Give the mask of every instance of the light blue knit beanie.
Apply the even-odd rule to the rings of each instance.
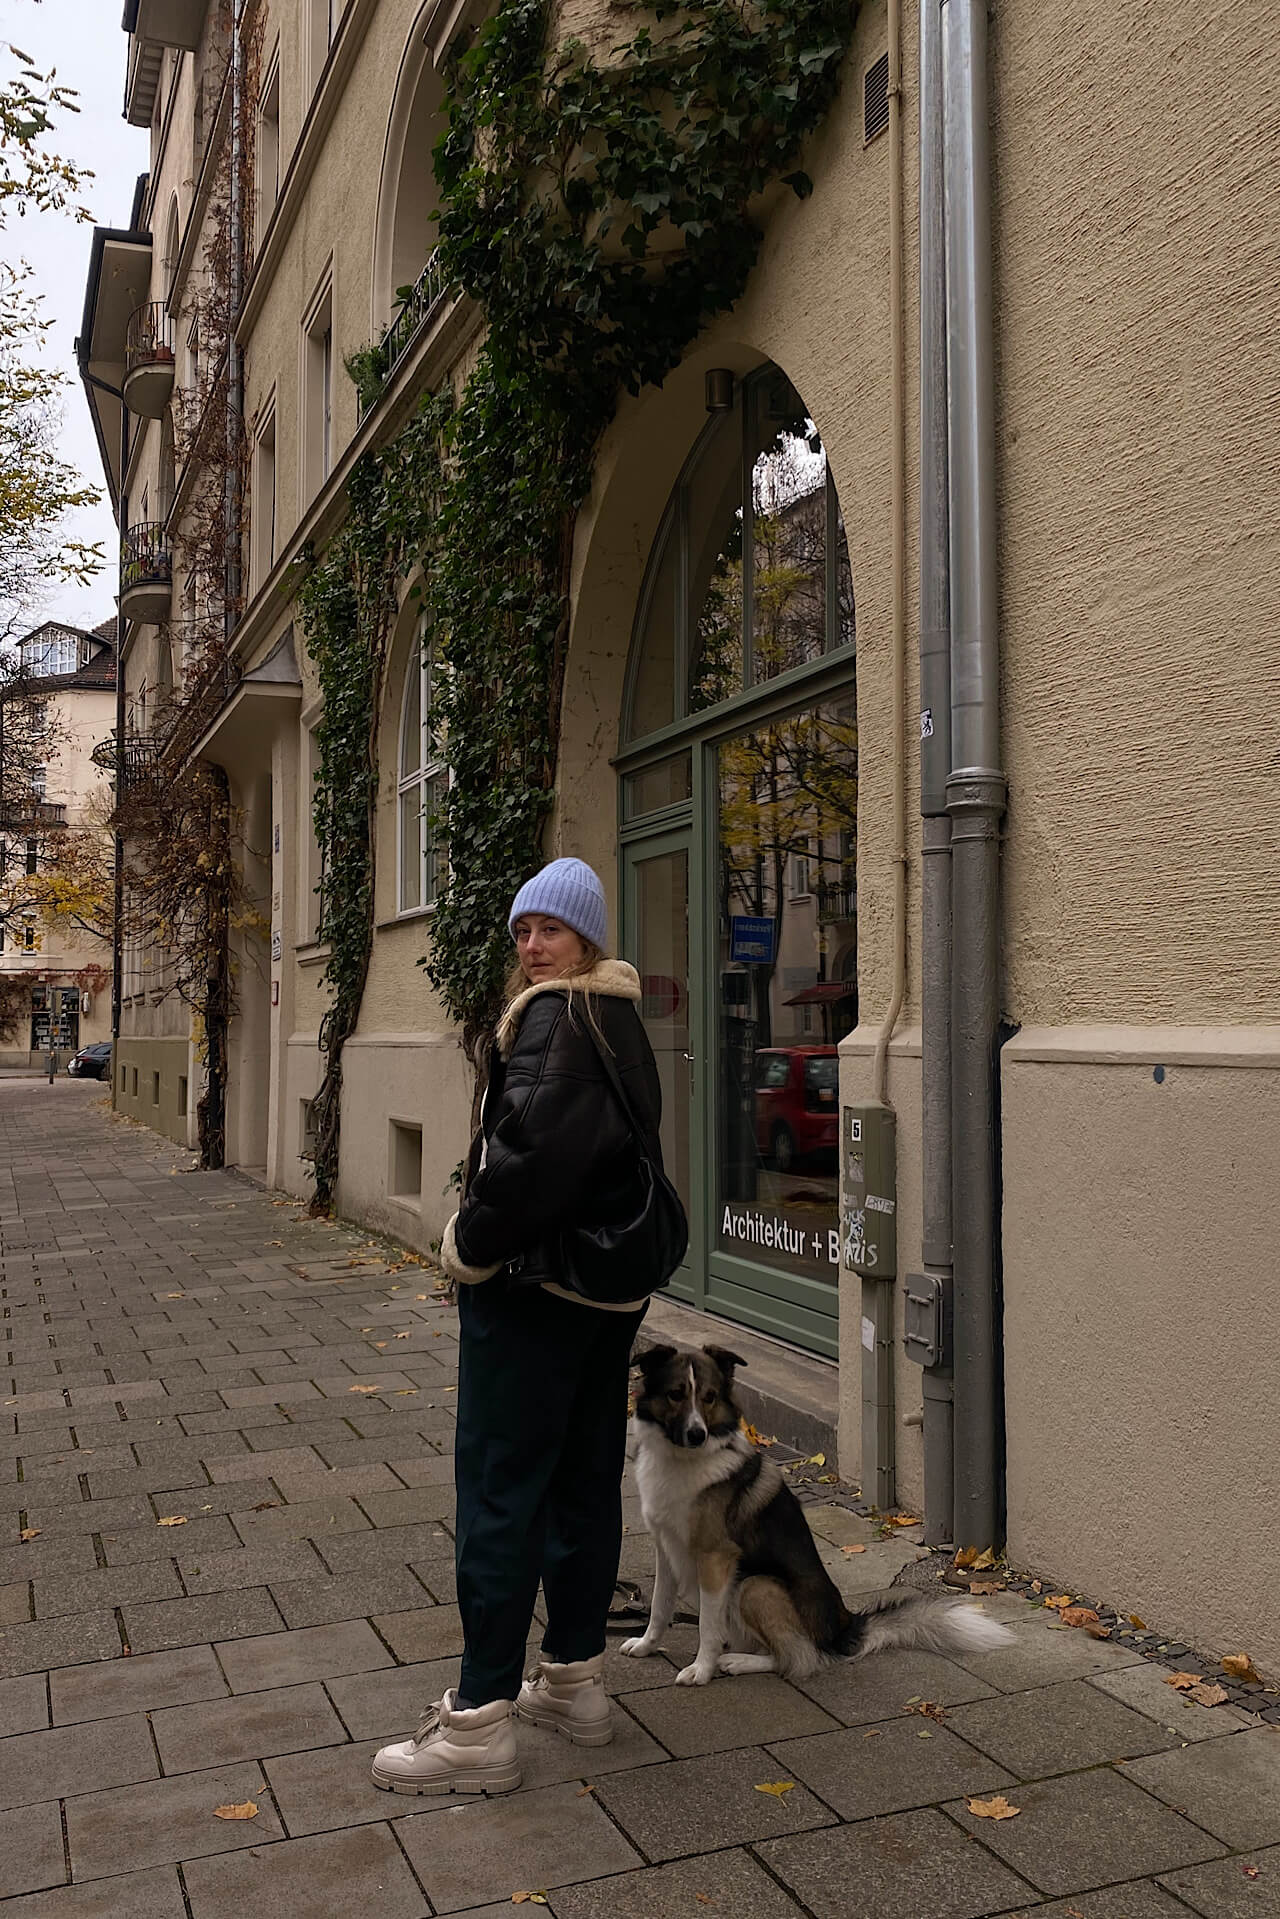
[[[569,857],[551,861],[519,889],[511,908],[508,925],[514,939],[515,921],[525,913],[539,913],[559,920],[597,948],[604,949],[607,935],[607,918],[603,887],[596,873],[581,860]]]

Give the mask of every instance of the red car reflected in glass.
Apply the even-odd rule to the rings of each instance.
[[[789,1172],[798,1160],[819,1154],[834,1155],[839,1142],[838,1049],[828,1046],[761,1049],[756,1055],[755,1112],[757,1150],[781,1172]]]

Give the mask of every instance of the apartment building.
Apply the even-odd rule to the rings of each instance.
[[[115,620],[89,631],[50,621],[21,637],[0,689],[0,1036],[0,1066],[44,1066],[51,1049],[62,1063],[80,1046],[111,1037],[112,978],[108,891],[111,788],[100,750],[115,727]],[[75,888],[63,894],[67,911],[56,911],[49,885],[71,840],[75,857],[62,868]]]
[[[880,1499],[925,1505],[936,1537],[1007,1536],[1013,1555],[1079,1587],[1119,1593],[1191,1637],[1280,1657],[1252,1602],[1278,1547],[1275,1253],[1279,1044],[1275,768],[1261,726],[1280,694],[1277,451],[1257,399],[1276,384],[1270,173],[1280,101],[1280,30],[1265,9],[997,7],[985,35],[973,8],[872,4],[858,10],[839,99],[803,157],[813,193],[768,200],[762,252],[742,299],[706,327],[668,378],[619,404],[575,530],[557,789],[545,850],[589,858],[610,884],[615,947],[638,965],[666,1100],[666,1157],[691,1211],[691,1255],[673,1290],[692,1307],[819,1355],[839,1368],[841,1465]],[[483,0],[129,1],[126,112],[152,129],[152,163],[126,227],[97,234],[80,351],[122,529],[123,662],[133,730],[121,764],[162,753],[152,715],[198,680],[202,701],[185,752],[225,772],[247,911],[228,936],[237,988],[224,1074],[226,1157],[306,1196],[329,954],[317,935],[324,874],[310,809],[323,704],[295,599],[302,559],[332,540],[359,455],[393,439],[422,393],[466,380],[485,317],[433,259],[433,164],[452,47],[489,12]],[[446,863],[430,827],[448,756],[431,725],[432,651],[407,581],[391,643],[380,729],[373,957],[343,1067],[340,1209],[425,1247],[440,1235],[472,1108],[471,1070],[422,966]],[[138,955],[123,979],[119,1056],[161,1092],[152,1123],[188,1139],[203,1066],[187,1008]],[[841,1157],[762,1124],[779,1052],[837,1048]],[[215,474],[224,543],[187,536],[202,475],[182,458],[210,392],[243,423],[233,472]],[[1212,1578],[1203,1578],[1202,1514],[1246,1511]],[[563,0],[554,31],[606,30],[623,10]],[[384,377],[365,407],[343,362],[373,342]],[[222,623],[226,646],[191,660],[181,635]],[[794,577],[784,620],[759,580],[781,565]],[[833,1081],[819,1068],[793,1097],[819,1113]],[[981,219],[946,233],[969,192]]]

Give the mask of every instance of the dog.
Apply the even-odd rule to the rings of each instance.
[[[746,1362],[718,1345],[687,1353],[663,1344],[646,1350],[637,1361],[641,1377],[635,1406],[636,1474],[642,1512],[657,1549],[651,1614],[644,1634],[623,1641],[620,1651],[631,1658],[652,1655],[671,1622],[681,1594],[698,1595],[699,1637],[697,1657],[675,1677],[679,1685],[705,1685],[718,1675],[776,1672],[791,1680],[804,1680],[834,1658],[859,1658],[894,1647],[941,1652],[988,1652],[1013,1644],[1013,1633],[972,1606],[911,1591],[884,1593],[861,1612],[851,1614],[823,1564],[799,1503],[776,1464],[758,1453],[747,1438],[733,1393],[735,1371]]]

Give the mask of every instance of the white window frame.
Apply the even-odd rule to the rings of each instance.
[[[396,839],[395,860],[397,917],[409,917],[433,912],[447,865],[439,835],[429,829],[426,816],[428,789],[443,777],[447,785],[451,778],[431,723],[432,685],[434,651],[425,617],[418,620],[405,672],[397,731]],[[406,903],[402,821],[405,796],[417,792],[421,827],[419,838],[418,898]],[[417,678],[419,724],[415,765],[408,764],[414,742],[410,741],[410,695],[415,671]]]
[[[278,495],[276,401],[274,388],[262,408],[255,426],[252,483],[251,549],[251,590],[256,591],[270,574],[275,561],[278,533]]]
[[[334,461],[334,292],[333,261],[331,257],[303,317],[300,362],[302,456],[299,467],[300,483],[299,512],[303,515],[332,472]]]
[[[259,246],[278,200],[280,179],[280,61],[278,41],[267,67],[266,78],[261,91],[258,115],[257,142],[257,238]]]

